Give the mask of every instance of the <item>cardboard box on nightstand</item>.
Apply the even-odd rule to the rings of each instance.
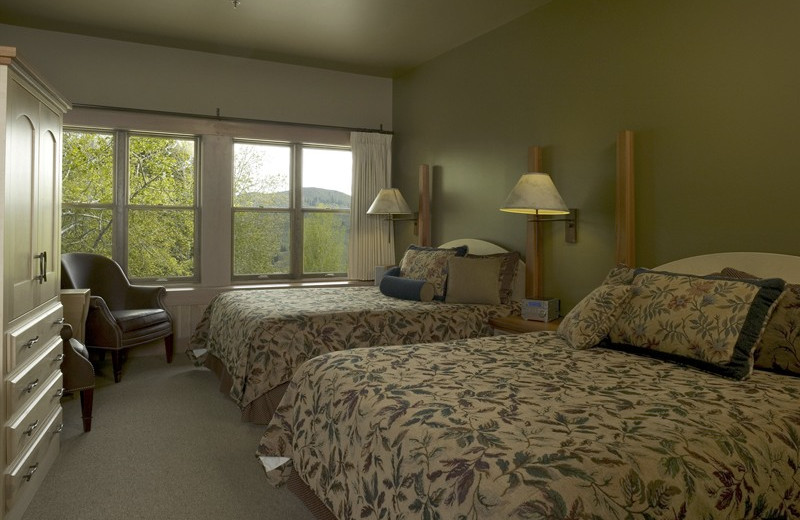
[[[521,317],[528,320],[548,322],[558,318],[560,311],[560,300],[553,298],[545,298],[541,299],[521,299]]]

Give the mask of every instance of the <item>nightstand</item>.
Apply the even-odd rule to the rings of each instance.
[[[495,330],[495,334],[516,334],[528,332],[545,331],[555,331],[561,322],[561,318],[547,322],[527,320],[518,315],[512,315],[504,317],[490,318],[489,323]]]

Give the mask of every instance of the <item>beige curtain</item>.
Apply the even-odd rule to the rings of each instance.
[[[376,266],[394,265],[395,261],[393,225],[377,215],[367,215],[366,212],[381,188],[391,188],[391,148],[392,136],[388,134],[357,132],[352,132],[350,141],[353,161],[352,191],[348,269],[348,278],[356,280],[373,280]]]

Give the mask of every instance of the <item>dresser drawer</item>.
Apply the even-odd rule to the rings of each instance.
[[[53,374],[47,382],[39,390],[28,407],[22,409],[17,415],[12,417],[7,424],[7,439],[6,448],[8,461],[13,460],[29,446],[54,410],[60,406],[60,399],[63,394],[63,377],[60,371]]]
[[[41,346],[54,336],[59,336],[63,323],[63,308],[60,304],[48,307],[41,313],[8,333],[7,338],[8,344],[6,349],[8,353],[6,363],[7,373],[11,372],[35,354]]]
[[[27,450],[7,467],[5,476],[6,502],[6,509],[9,510],[18,505],[22,509],[26,508],[58,454],[60,447],[60,434],[63,427],[62,418],[62,409],[59,407],[47,418],[44,425],[34,437],[33,441]]]
[[[7,395],[7,413],[10,417],[23,407],[36,394],[38,389],[46,383],[54,372],[59,371],[63,355],[63,343],[60,336],[56,336],[43,348],[25,365],[7,377],[6,383]]]

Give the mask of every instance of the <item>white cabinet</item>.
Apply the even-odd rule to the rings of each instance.
[[[6,152],[5,193],[5,230],[4,275],[13,290],[5,292],[5,315],[7,320],[17,318],[38,305],[58,295],[60,268],[58,270],[59,230],[53,227],[61,220],[56,211],[59,207],[60,167],[61,115],[49,104],[37,98],[33,88],[12,72],[7,80]]]
[[[3,353],[0,357],[3,379],[0,387],[3,430],[0,440],[0,455],[4,463],[3,483],[0,487],[0,519],[13,520],[21,517],[59,451],[61,424],[60,398],[63,392],[60,365],[63,354],[63,345],[59,334],[63,323],[63,309],[59,299],[60,285],[60,199],[61,130],[63,117],[70,105],[18,57],[14,48],[0,46],[0,210],[0,247],[2,251],[2,305],[0,309]]]

